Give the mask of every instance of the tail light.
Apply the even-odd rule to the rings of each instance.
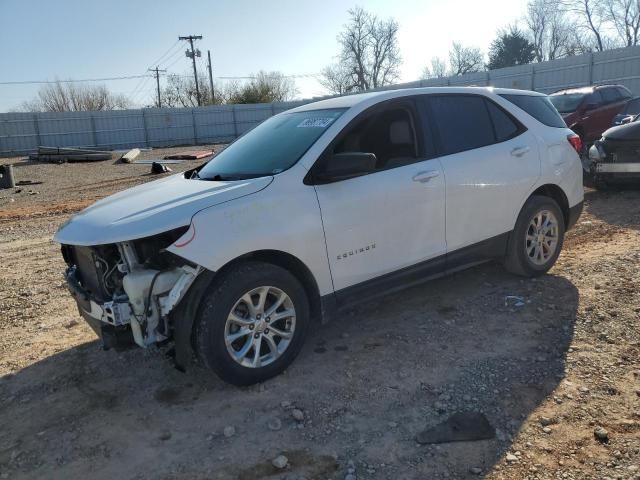
[[[577,134],[573,133],[567,136],[568,143],[569,142],[572,146],[578,154],[582,153],[583,144],[581,139]]]

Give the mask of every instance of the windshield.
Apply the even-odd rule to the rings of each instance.
[[[549,97],[551,101],[556,108],[560,113],[570,113],[575,111],[585,96],[585,93],[576,93],[574,94],[564,94],[552,95]]]
[[[347,109],[327,109],[287,113],[269,118],[226,148],[205,165],[197,174],[197,178],[213,180],[232,180],[277,174],[293,166],[330,126]]]

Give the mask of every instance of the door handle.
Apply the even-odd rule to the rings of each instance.
[[[429,171],[426,171],[420,172],[413,176],[412,179],[413,181],[422,183],[426,183],[432,179],[438,177],[441,173],[437,170],[433,170]]]
[[[521,157],[530,151],[530,147],[528,146],[523,146],[521,147],[517,147],[512,150],[511,153],[512,156]]]

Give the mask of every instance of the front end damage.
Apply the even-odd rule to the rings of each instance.
[[[619,182],[631,181],[636,182],[640,180],[640,122],[635,122],[628,124],[614,127],[604,132],[602,138],[594,143],[589,150],[587,159],[583,160],[583,166],[586,172],[595,183]]]
[[[162,342],[173,337],[174,330],[171,315],[203,269],[167,251],[167,247],[187,231],[185,227],[151,237],[106,245],[90,246],[62,245],[62,253],[68,267],[64,275],[68,286],[77,303],[80,313],[102,340],[105,348],[121,348],[134,344],[144,347]]]

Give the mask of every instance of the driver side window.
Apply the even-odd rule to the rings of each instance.
[[[418,139],[418,130],[413,109],[410,104],[395,104],[377,110],[370,114],[365,114],[363,118],[355,120],[341,136],[331,154],[352,153],[371,153],[375,155],[376,159],[375,171],[385,170],[415,163],[420,156],[420,147]]]

